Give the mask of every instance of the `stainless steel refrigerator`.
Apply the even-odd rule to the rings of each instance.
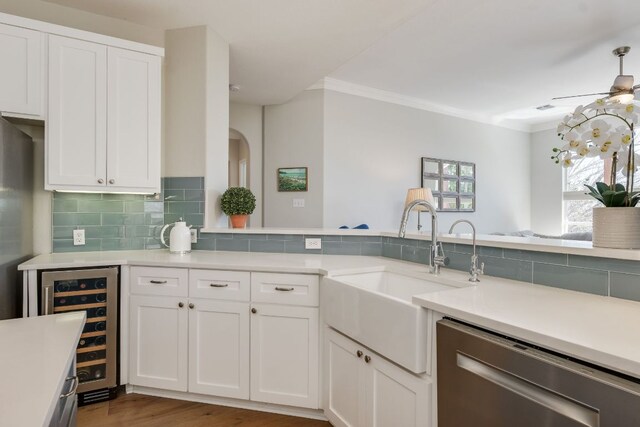
[[[6,120],[0,117],[0,319],[21,317],[22,281],[22,275],[18,274],[17,266],[33,256],[33,173],[34,151],[32,139]]]

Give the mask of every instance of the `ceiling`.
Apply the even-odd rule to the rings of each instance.
[[[232,83],[238,84],[242,90],[232,94],[232,100],[263,105],[282,103],[324,77],[381,90],[484,121],[508,125],[514,123],[528,126],[550,121],[592,98],[554,102],[555,108],[541,113],[534,107],[550,103],[553,96],[607,91],[618,71],[617,60],[610,51],[621,44],[633,46],[625,64],[627,74],[636,73],[640,84],[640,2],[631,0],[448,0],[47,0],[59,4],[130,21],[153,28],[167,29],[207,24],[230,43]]]

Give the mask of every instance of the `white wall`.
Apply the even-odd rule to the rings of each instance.
[[[0,0],[0,12],[79,29],[157,46],[164,46],[164,31],[144,26],[130,22],[87,12],[49,2],[37,0]]]
[[[241,134],[249,146],[249,173],[248,173],[250,188],[256,197],[256,208],[250,218],[250,223],[251,227],[261,227],[263,223],[263,210],[262,191],[263,181],[262,177],[263,139],[263,114],[261,106],[236,103],[231,103],[229,114],[229,127],[235,131]]]
[[[558,235],[563,232],[562,227],[562,183],[563,177],[562,167],[551,160],[552,148],[561,146],[562,142],[557,135],[556,130],[545,130],[531,134],[531,229],[536,233],[552,235]]]
[[[229,111],[229,44],[218,34],[207,26],[206,39],[206,85],[202,89],[206,95],[206,100],[204,113],[206,118],[205,151],[206,167],[205,182],[206,200],[205,227],[223,227],[228,225],[228,218],[222,214],[220,207],[220,196],[228,187],[228,165]]]
[[[165,62],[164,82],[165,86],[164,119],[164,132],[162,156],[163,160],[163,176],[172,177],[193,176],[204,176],[206,169],[205,160],[206,116],[206,94],[204,89],[206,85],[206,26],[199,26],[166,31]]]
[[[313,90],[304,92],[285,104],[265,107],[264,118],[264,227],[323,227],[323,144],[324,122],[324,90]],[[308,192],[277,192],[277,169],[283,167],[308,167]],[[305,208],[292,208],[293,199],[305,199]]]
[[[333,228],[344,224],[352,227],[365,222],[373,229],[398,229],[407,188],[420,186],[420,156],[474,162],[477,167],[477,208],[475,213],[440,213],[440,232],[445,232],[456,219],[465,218],[473,221],[479,232],[512,231],[526,229],[530,227],[530,189],[529,134],[521,132],[342,93],[326,91],[324,114],[324,227]],[[425,230],[431,229],[429,219],[423,214]],[[416,229],[411,223],[408,229]],[[466,232],[462,226],[459,232]]]

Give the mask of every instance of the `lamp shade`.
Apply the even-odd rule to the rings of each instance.
[[[412,202],[416,200],[425,200],[431,204],[435,207],[435,201],[431,189],[427,188],[410,188],[407,192],[405,203],[405,207]],[[425,207],[421,206],[417,206],[413,209],[420,211],[428,211]]]

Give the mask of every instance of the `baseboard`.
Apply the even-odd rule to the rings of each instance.
[[[126,389],[126,393],[136,393],[146,395],[210,404],[279,414],[306,418],[326,421],[328,420],[321,409],[316,410],[312,409],[300,408],[288,406],[237,399],[211,396],[193,393],[159,389],[149,387],[135,386],[127,384]]]

